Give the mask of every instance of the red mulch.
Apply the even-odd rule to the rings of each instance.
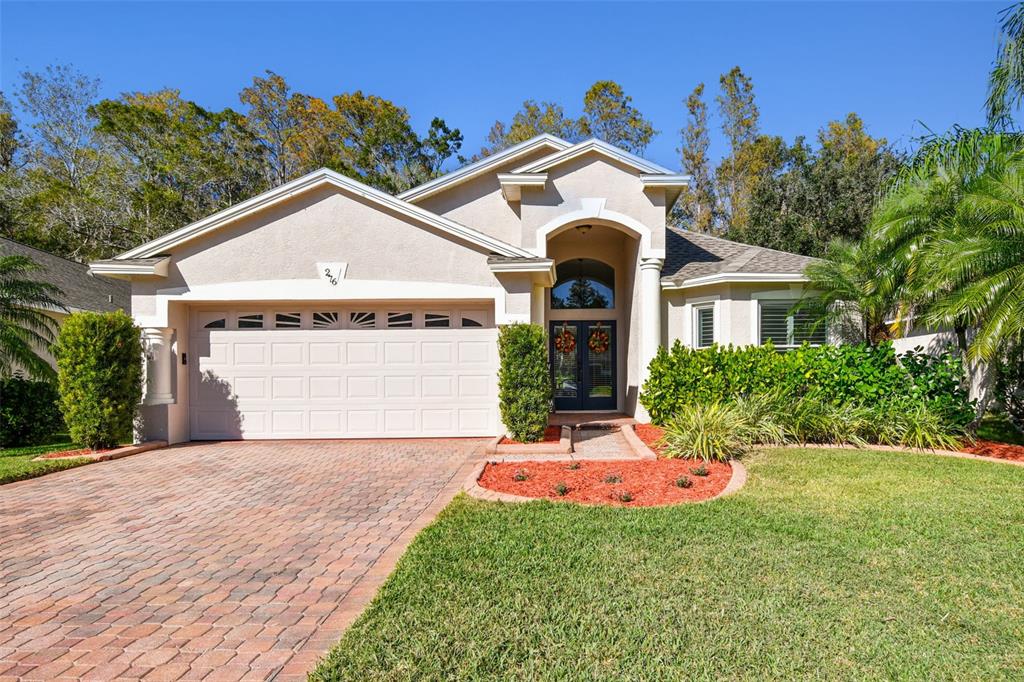
[[[87,456],[108,452],[113,449],[103,449],[95,451],[87,448],[79,449],[64,451],[52,452],[41,455],[39,455],[38,459],[52,459],[68,457]]]
[[[569,462],[509,462],[487,464],[478,482],[484,488],[526,497],[566,500],[588,504],[601,504],[634,507],[652,506],[704,500],[713,497],[725,488],[731,477],[731,468],[728,464],[712,462],[704,463],[710,475],[704,477],[693,475],[690,469],[700,467],[700,460],[660,459],[655,461],[579,461],[579,469],[569,469]],[[686,475],[694,484],[689,489],[676,486],[676,479]],[[568,493],[561,497],[555,490],[555,485],[563,483],[569,487]],[[621,477],[622,483],[606,483],[603,479],[613,474]],[[516,471],[524,470],[529,477],[524,481],[515,480]],[[628,502],[620,501],[619,494],[627,492],[634,498]]]
[[[961,450],[967,453],[1010,460],[1020,461],[1024,461],[1024,446],[979,439],[972,445],[968,445]]]
[[[561,433],[561,426],[548,426],[545,430],[544,436],[542,440],[537,442],[550,443],[557,443],[560,441]],[[500,444],[524,444],[519,441],[513,440],[506,436],[501,439]]]
[[[664,434],[664,428],[651,424],[638,424],[635,425],[635,431],[640,440],[651,449],[654,453],[660,457],[664,456],[663,448],[659,443]]]

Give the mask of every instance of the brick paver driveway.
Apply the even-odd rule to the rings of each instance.
[[[451,498],[484,445],[480,440],[193,443],[0,487],[0,679],[52,679],[61,677],[175,679],[290,679],[303,676],[367,601],[411,537]]]

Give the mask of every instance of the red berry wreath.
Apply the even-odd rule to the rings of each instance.
[[[591,352],[596,354],[600,354],[608,351],[610,344],[610,338],[608,333],[602,329],[598,328],[591,333],[588,339],[588,346]]]
[[[557,334],[554,339],[554,344],[555,348],[558,352],[567,354],[573,352],[576,347],[576,339],[572,332],[568,329],[565,329]]]

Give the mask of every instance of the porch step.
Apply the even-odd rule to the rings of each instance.
[[[568,426],[574,430],[589,429],[617,429],[625,425],[637,424],[636,419],[621,413],[605,413],[557,412],[550,415],[549,420],[549,425],[556,426]]]

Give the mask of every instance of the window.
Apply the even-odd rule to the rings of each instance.
[[[699,348],[707,348],[714,344],[714,305],[706,305],[695,308],[694,323],[694,336],[695,346]]]
[[[214,329],[222,329],[226,327],[226,322],[224,318],[219,318],[206,323],[203,328]]]
[[[798,346],[806,342],[812,345],[821,345],[827,342],[827,333],[826,326],[822,320],[823,311],[809,306],[802,306],[799,310],[793,311],[797,301],[760,301],[760,344],[770,341],[777,347],[791,347]]]
[[[614,309],[614,269],[600,261],[589,259],[572,259],[559,264],[556,269],[556,282],[551,291],[551,309]]]
[[[413,313],[409,312],[387,312],[387,328],[411,328],[413,325]]]
[[[376,325],[376,316],[374,312],[351,312],[349,315],[349,323],[352,328],[359,329],[374,329]]]
[[[263,314],[259,313],[254,314],[238,315],[238,329],[263,329]]]
[[[484,311],[463,311],[461,314],[461,326],[464,328],[478,328],[483,327],[486,317]]]
[[[424,326],[428,328],[447,328],[451,326],[450,317],[450,313],[428,313],[425,313]]]
[[[301,327],[301,313],[295,312],[293,313],[276,313],[275,318],[275,328],[297,329]]]
[[[315,329],[335,329],[339,328],[340,317],[340,313],[336,312],[313,312],[312,317],[312,327]]]

